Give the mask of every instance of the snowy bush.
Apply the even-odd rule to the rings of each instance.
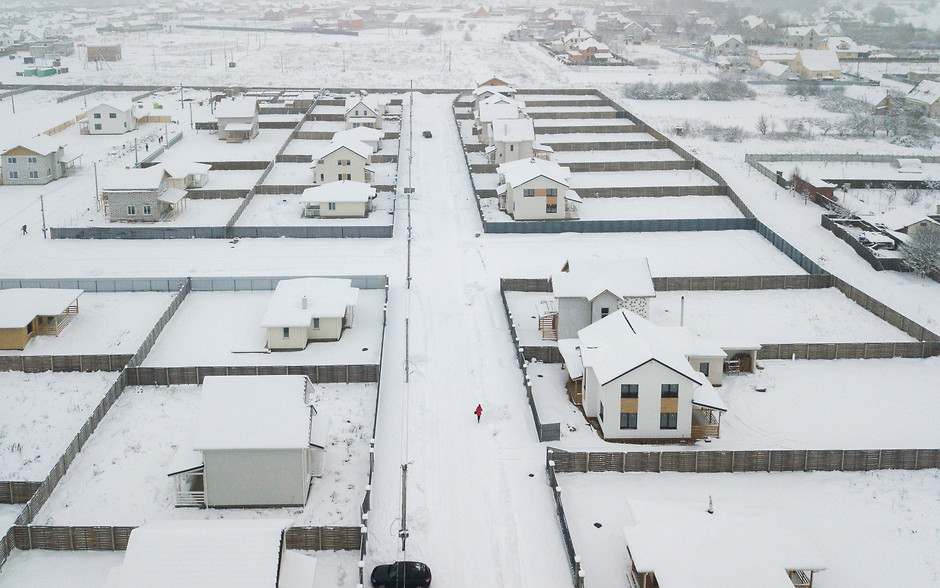
[[[752,98],[757,94],[745,83],[738,80],[720,80],[705,82],[687,82],[656,84],[649,82],[625,85],[624,95],[629,98],[640,100],[690,100],[695,99],[711,101],[728,101]]]
[[[907,265],[911,270],[921,276],[925,276],[932,271],[940,270],[940,230],[924,229],[911,234],[909,242],[901,245],[900,250]]]

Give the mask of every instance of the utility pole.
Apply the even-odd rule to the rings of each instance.
[[[134,145],[135,163],[135,167],[139,164],[138,157],[137,143],[137,139],[135,136],[134,141]]]
[[[100,210],[100,202],[99,191],[97,171],[97,162],[93,162],[94,172],[95,185],[96,203],[96,210]]]
[[[12,113],[15,114],[15,97],[14,99],[15,93],[15,89],[11,91],[10,95],[11,99]]]
[[[42,220],[42,226],[43,238],[46,239],[47,237],[47,231],[45,215],[44,210],[44,204],[43,195],[40,195],[41,212]]]
[[[401,523],[401,528],[399,532],[399,536],[402,542],[402,551],[404,555],[406,547],[406,541],[409,535],[406,522],[407,510],[406,502],[407,500],[407,480],[408,464],[404,462],[401,467],[402,469],[402,500]]]
[[[182,83],[180,83],[180,94],[181,106],[181,110],[184,106],[183,87]]]
[[[192,106],[192,102],[190,102],[189,107],[190,115],[191,129],[194,129],[193,115]]]

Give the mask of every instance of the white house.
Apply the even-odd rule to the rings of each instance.
[[[379,141],[384,138],[384,132],[380,130],[375,129],[364,126],[359,126],[334,133],[332,140],[337,141],[353,140],[361,142],[371,147],[373,154],[379,150]]]
[[[219,139],[229,142],[239,142],[248,141],[256,137],[260,129],[258,117],[260,110],[257,99],[242,97],[240,98],[224,99],[215,106],[214,113],[217,123]]]
[[[345,119],[347,128],[365,127],[379,129],[382,127],[382,118],[385,112],[385,105],[379,102],[377,98],[373,96],[364,96],[359,95],[347,97],[345,101]]]
[[[741,54],[745,52],[747,48],[740,35],[711,35],[705,46],[708,53],[715,55],[732,55]]]
[[[93,135],[110,135],[126,133],[137,128],[137,118],[134,112],[134,103],[128,102],[102,103],[86,112],[86,118],[80,122],[81,132]]]
[[[478,109],[483,100],[495,95],[501,95],[507,98],[514,99],[516,95],[516,90],[512,87],[508,85],[503,85],[486,83],[473,90],[474,102],[474,107]]]
[[[740,514],[733,511],[735,505],[719,502],[714,508],[704,495],[697,504],[684,503],[674,500],[651,501],[627,499],[630,524],[624,527],[629,586],[668,588],[715,587],[812,588],[815,573],[825,570],[827,566],[806,538],[793,528],[793,521],[774,520],[766,515]]]
[[[687,351],[688,331],[680,327],[660,327],[626,310],[618,310],[579,331],[577,339],[560,339],[558,346],[586,416],[597,420],[602,436],[606,439],[661,439],[677,440],[719,435],[720,413],[728,410],[707,377],[695,370],[683,352]],[[706,344],[696,343],[696,351]]]
[[[905,97],[905,103],[910,104],[923,109],[928,116],[940,117],[940,81],[927,80],[925,79],[918,83]]]
[[[565,339],[577,337],[578,331],[620,309],[627,309],[644,318],[649,317],[649,301],[656,296],[647,258],[593,258],[589,259],[569,259],[560,270],[551,276],[552,289],[557,301],[558,313],[556,321],[557,338]]]
[[[553,162],[534,157],[505,163],[496,167],[500,180],[497,190],[500,206],[516,220],[561,220],[578,217],[577,207],[582,201],[575,191],[569,188],[570,170]]]
[[[183,190],[187,190],[204,187],[207,183],[209,178],[210,165],[196,162],[170,162],[172,163],[160,164],[168,174],[168,187]]]
[[[788,65],[772,61],[765,61],[757,70],[760,75],[772,80],[784,81],[792,79],[797,79],[798,77]]]
[[[504,120],[522,118],[524,114],[524,103],[499,94],[495,94],[481,101],[475,112],[475,123],[479,130],[481,143],[491,144],[493,139],[493,122],[497,120]]]
[[[327,421],[309,402],[312,386],[308,377],[300,375],[252,375],[246,376],[207,376],[203,379],[200,406],[195,417],[191,444],[182,441],[167,474],[175,483],[177,506],[236,507],[262,507],[301,506],[305,504],[312,478],[321,474],[327,435]]]
[[[347,137],[341,137],[333,140],[317,153],[312,156],[313,163],[311,167],[313,174],[313,183],[319,185],[344,180],[367,183],[372,181],[373,177],[372,169],[368,166],[371,161],[372,148],[360,141]]]
[[[497,119],[491,123],[495,163],[500,164],[521,159],[528,159],[533,157],[533,148],[535,141],[535,130],[533,120],[528,118],[518,118],[516,119]]]
[[[880,87],[852,85],[845,89],[844,96],[848,99],[863,103],[869,106],[872,112],[876,114],[885,114],[890,106],[891,99],[886,90]]]
[[[67,172],[66,158],[63,144],[50,137],[44,135],[40,135],[22,142],[0,154],[0,173],[2,173],[2,183],[10,185],[38,185],[45,184],[65,176]]]
[[[227,519],[151,521],[132,530],[121,565],[113,569],[106,579],[104,588],[159,588],[224,586],[228,587],[313,588],[316,577],[317,560],[300,552],[286,549],[285,533],[292,523],[290,519]]]
[[[309,341],[331,341],[340,340],[344,328],[352,326],[355,305],[358,298],[359,290],[351,286],[351,280],[335,278],[300,278],[279,281],[276,286],[261,322],[266,334],[266,348],[273,350],[303,350]]]
[[[841,71],[839,59],[835,51],[829,50],[801,50],[790,64],[791,69],[803,79],[839,79],[841,76]]]
[[[376,188],[364,183],[346,180],[342,180],[306,189],[302,195],[300,201],[304,208],[304,216],[308,218],[361,218],[366,216],[371,209],[371,205],[376,195]]]

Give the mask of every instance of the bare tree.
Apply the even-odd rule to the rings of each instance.
[[[904,191],[902,197],[909,205],[914,205],[920,202],[922,198],[922,191],[912,188]]]
[[[940,229],[932,228],[922,228],[913,232],[908,242],[900,246],[900,250],[907,266],[914,272],[921,276],[925,276],[933,270],[940,270]]]
[[[771,121],[769,116],[763,113],[758,119],[756,123],[756,128],[762,136],[766,135],[770,128]]]
[[[892,183],[888,183],[883,186],[884,192],[884,196],[889,208],[893,204],[897,197],[899,192],[898,187]]]

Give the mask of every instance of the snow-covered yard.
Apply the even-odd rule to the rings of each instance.
[[[284,152],[285,155],[304,155],[311,156],[315,153],[319,152],[329,144],[329,140],[294,139],[292,139],[287,145]],[[308,163],[308,169],[311,164]]]
[[[88,208],[65,223],[66,227],[101,227],[122,228],[156,226],[161,227],[194,227],[221,226],[225,225],[235,212],[243,200],[239,198],[215,199],[191,199],[185,198],[182,203],[182,210],[175,216],[169,215],[154,223],[141,223],[111,222],[103,210],[96,210]],[[250,186],[244,190],[249,191]]]
[[[236,224],[240,226],[383,226],[393,224],[393,215],[394,195],[388,191],[377,194],[373,202],[374,208],[365,218],[308,218],[303,216],[303,206],[300,202],[300,194],[256,194],[244,211]]]
[[[628,187],[715,186],[715,182],[698,170],[655,170],[651,171],[582,172],[571,173],[570,187],[576,190],[584,188]]]
[[[37,586],[68,586],[72,588],[100,588],[105,585],[106,578],[113,568],[121,564],[124,556],[124,552],[64,552],[41,550],[20,551],[15,549],[0,573],[0,588],[31,588]]]
[[[268,352],[265,348],[265,330],[259,325],[271,296],[271,292],[194,292],[189,295],[168,324],[144,362],[145,366],[294,365],[374,364],[378,362],[381,344],[384,290],[360,290],[356,306],[353,326],[344,330],[340,340],[333,342],[310,342],[304,351],[290,351]]]
[[[705,218],[739,218],[742,214],[726,196],[682,196],[676,197],[587,198],[579,206],[579,219],[585,221],[600,220],[690,219]],[[488,221],[505,222],[513,222],[512,217],[498,208],[498,200],[494,198],[482,198],[483,218]]]
[[[161,156],[161,161],[166,162],[186,163],[194,161],[203,162],[252,161],[270,161],[291,135],[292,129],[261,129],[255,138],[241,143],[230,143],[220,140],[217,133],[212,131],[198,131],[185,130],[183,139]]]
[[[255,185],[263,172],[263,170],[211,170],[208,175],[208,182],[201,188],[189,191],[197,193],[200,191],[227,190],[234,190],[236,189],[248,191]]]
[[[83,355],[106,354],[133,354],[143,341],[171,302],[174,294],[160,292],[107,293],[85,292],[79,298],[79,311],[57,337],[41,335],[33,337],[22,351],[2,350],[0,354],[7,355]]]
[[[311,167],[312,163],[293,163],[277,162],[263,182],[264,185],[303,185],[312,186],[314,179]]]
[[[891,578],[892,583],[909,586],[932,586],[940,579],[940,563],[935,556],[940,527],[936,515],[936,490],[940,481],[940,470],[915,471],[881,471],[853,473],[622,474],[610,473],[558,475],[575,548],[582,560],[587,587],[625,588],[628,561],[623,528],[633,523],[626,500],[663,503],[678,507],[706,510],[711,496],[716,512],[756,517],[776,523],[783,532],[801,532],[829,567],[815,577],[814,587],[829,588],[879,584],[872,578]]]
[[[589,133],[579,132],[577,133],[567,133],[547,134],[537,133],[536,139],[542,143],[552,145],[570,143],[621,143],[644,142],[651,142],[656,140],[653,136],[646,133]],[[564,149],[556,149],[557,152]]]
[[[25,504],[0,504],[0,535],[5,535],[9,527],[13,526],[16,520],[25,507]]]
[[[669,149],[634,149],[630,150],[577,151],[559,151],[553,154],[553,160],[563,166],[569,163],[602,162],[637,162],[682,161],[683,159],[680,155]]]
[[[650,319],[657,324],[673,326],[680,324],[681,298],[685,299],[684,324],[695,332],[713,340],[720,345],[733,347],[737,342],[774,343],[838,343],[915,341],[912,337],[872,314],[846,297],[835,288],[807,289],[731,291],[660,292],[650,303]]]
[[[171,518],[199,519],[231,517],[242,518],[292,518],[297,525],[357,525],[368,472],[369,449],[376,390],[375,384],[331,384],[316,386],[312,400],[320,414],[328,416],[328,445],[322,477],[314,478],[305,508],[251,509],[192,509],[175,507],[173,482],[166,474],[179,445],[187,443],[192,433],[193,416],[198,410],[201,386],[129,387],[109,412],[36,518],[35,524],[78,525],[136,525],[155,520]]]
[[[46,477],[95,408],[117,378],[117,374],[108,372],[42,372],[36,373],[0,372],[0,406],[5,407],[0,413],[0,480],[41,481]]]

